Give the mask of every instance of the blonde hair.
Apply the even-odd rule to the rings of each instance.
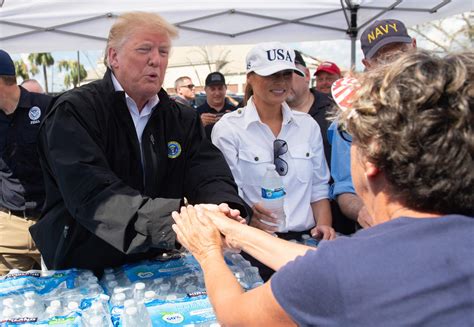
[[[454,213],[474,215],[474,173],[473,169],[474,143],[473,123],[474,119],[474,52],[449,55],[441,59],[433,53],[425,51],[404,53],[397,61],[361,75],[359,79],[363,87],[358,92],[352,110],[348,110],[342,114],[341,123],[345,124],[360,152],[383,172],[391,187],[391,193],[407,206],[414,209],[443,214]]]
[[[178,36],[178,29],[173,25],[169,23],[159,15],[154,13],[140,12],[131,12],[120,15],[110,29],[107,41],[104,60],[107,66],[109,66],[108,57],[108,50],[111,48],[120,48],[130,35],[138,28],[148,28],[151,30],[167,34],[169,38],[173,39]]]

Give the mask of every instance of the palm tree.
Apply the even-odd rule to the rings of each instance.
[[[47,94],[48,92],[47,71],[47,67],[54,65],[54,59],[50,53],[31,53],[28,57],[29,61],[34,65],[42,66],[43,68],[44,80],[45,90]]]
[[[23,80],[30,79],[29,74],[27,66],[22,59],[14,61],[14,63],[16,74],[17,77],[21,77]]]
[[[68,72],[64,78],[64,83],[67,88],[72,84],[74,88],[78,86],[81,81],[87,77],[87,73],[83,65],[81,63],[78,70],[78,62],[73,60],[62,60],[58,63],[58,67],[60,72],[64,70]]]

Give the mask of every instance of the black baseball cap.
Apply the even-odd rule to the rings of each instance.
[[[211,72],[206,78],[205,82],[205,86],[218,85],[226,85],[224,75],[219,72]]]
[[[15,67],[13,62],[9,54],[5,51],[0,49],[0,75],[11,76],[15,76]]]
[[[305,61],[302,56],[301,52],[297,50],[293,50],[295,51],[295,64],[299,64],[305,67],[306,67],[306,65]]]
[[[393,19],[387,19],[383,20],[379,20],[375,21],[365,29],[361,36],[361,47],[365,58],[369,59],[373,57],[379,49],[386,45],[393,43],[411,43],[412,39],[408,34],[405,26],[401,21]]]

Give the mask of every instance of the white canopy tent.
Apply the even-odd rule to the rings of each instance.
[[[180,38],[175,41],[175,45],[208,45],[249,44],[266,41],[295,42],[351,38],[354,47],[358,32],[366,27],[372,20],[387,17],[400,19],[409,26],[472,10],[472,1],[468,0],[311,0],[306,1],[288,0],[260,1],[250,0],[230,1],[226,0],[210,1],[177,0],[173,1],[154,0],[0,0],[0,47],[12,53],[104,49],[109,28],[121,13],[131,11],[142,11],[157,12],[180,28]]]

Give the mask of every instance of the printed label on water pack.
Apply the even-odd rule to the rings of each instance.
[[[267,199],[277,199],[282,197],[286,194],[283,187],[279,187],[281,188],[271,189],[269,189],[261,188],[262,195],[261,193],[262,198]]]
[[[207,297],[204,296],[200,298],[190,299],[186,299],[159,304],[157,301],[155,304],[147,304],[147,308],[150,314],[153,326],[179,326],[197,324],[208,322],[212,322],[216,320],[215,314]]]

